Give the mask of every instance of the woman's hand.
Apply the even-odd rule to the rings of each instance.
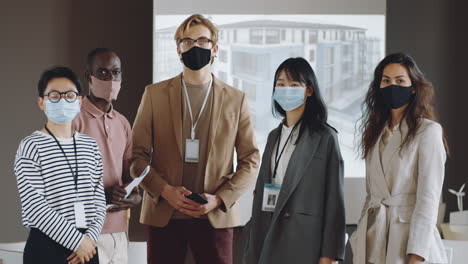
[[[319,264],[337,264],[338,262],[333,258],[325,257],[321,257],[319,260]]]
[[[424,263],[424,258],[421,257],[417,255],[413,254],[408,254],[407,260],[407,264],[417,264]]]
[[[96,253],[96,244],[92,239],[85,235],[77,250],[70,255],[67,259],[68,263],[71,264],[76,264],[89,262]]]

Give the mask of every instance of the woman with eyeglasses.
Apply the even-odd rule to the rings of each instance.
[[[268,137],[254,193],[252,217],[245,228],[244,260],[246,264],[301,264],[305,263],[328,264],[343,260],[345,248],[345,217],[343,193],[343,162],[340,151],[336,131],[327,124],[327,109],[322,99],[315,74],[309,63],[304,58],[290,58],[283,62],[275,73],[272,99],[274,115],[282,119],[278,127],[271,132]]]
[[[101,155],[95,140],[83,134],[78,133],[72,130],[72,120],[80,112],[81,86],[78,78],[70,69],[63,67],[55,67],[43,73],[38,84],[38,106],[46,115],[47,121],[44,127],[22,140],[17,151],[14,167],[21,203],[23,225],[31,230],[24,251],[24,263],[46,263],[50,264],[69,263],[98,263],[96,244],[104,222],[106,207],[102,177],[103,173]]]

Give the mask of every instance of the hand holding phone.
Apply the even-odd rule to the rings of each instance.
[[[207,204],[208,202],[206,198],[201,195],[197,193],[192,193],[191,195],[185,196],[189,199],[193,201],[202,205]]]

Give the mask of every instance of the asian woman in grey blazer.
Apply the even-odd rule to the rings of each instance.
[[[446,154],[447,149],[441,125],[436,122],[433,106],[434,89],[421,72],[412,58],[406,54],[398,53],[389,55],[381,61],[375,70],[374,77],[365,100],[365,109],[362,127],[362,149],[366,164],[367,197],[357,229],[350,239],[355,264],[373,263],[383,264],[447,263],[444,246],[436,226],[439,203],[444,177]]]
[[[307,61],[302,58],[290,58],[283,62],[275,73],[273,93],[273,114],[283,119],[279,126],[269,134],[254,194],[252,217],[244,229],[244,261],[248,264],[279,264],[310,263],[319,264],[333,263],[344,258],[345,244],[345,216],[343,194],[343,163],[335,130],[327,124],[327,109],[321,97],[315,74]]]

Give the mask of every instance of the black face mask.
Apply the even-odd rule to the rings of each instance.
[[[211,57],[211,49],[207,49],[201,48],[197,46],[194,46],[189,50],[183,53],[182,54],[182,60],[185,66],[194,71],[200,70],[200,69],[204,67],[209,63],[210,63]]]
[[[412,87],[410,86],[408,87],[396,85],[392,85],[382,88],[380,88],[380,91],[383,97],[385,104],[389,107],[393,109],[396,109],[401,107],[409,103],[412,97]]]

